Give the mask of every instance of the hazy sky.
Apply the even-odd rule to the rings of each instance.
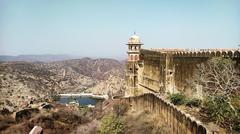
[[[121,57],[125,57],[127,48],[126,43],[134,31],[140,36],[145,48],[236,48],[240,41],[240,0],[0,0],[0,55],[39,54],[63,54],[84,56],[97,57],[111,57],[116,58]]]

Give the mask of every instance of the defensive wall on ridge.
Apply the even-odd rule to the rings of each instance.
[[[187,80],[191,79],[198,64],[205,63],[209,59],[213,57],[219,57],[230,58],[236,61],[236,67],[240,74],[240,49],[143,49],[140,47],[144,44],[140,40],[140,38],[134,34],[135,35],[131,36],[128,42],[128,60],[126,68],[126,77],[127,89],[124,95],[129,97],[122,99],[131,104],[133,109],[140,110],[146,109],[153,113],[157,113],[164,121],[170,128],[172,134],[214,134],[216,130],[212,130],[203,125],[200,121],[198,121],[189,115],[183,112],[177,108],[172,104],[168,102],[159,96],[159,94],[163,95],[167,93],[176,93],[180,91],[184,92],[188,96],[198,97],[202,97],[202,92],[201,88],[197,88],[197,92],[193,93],[190,87],[187,83]]]
[[[236,65],[239,69],[240,65],[240,49],[201,49],[197,50],[195,49],[191,50],[187,49],[140,49],[140,57],[142,60],[138,63],[137,78],[137,82],[138,90],[136,95],[137,95],[149,92],[165,93],[167,92],[172,93],[180,91],[184,91],[187,94],[191,94],[188,86],[185,82],[193,76],[194,70],[198,64],[206,62],[209,58],[214,57],[228,57],[236,61]]]
[[[154,94],[149,93],[138,96],[130,97],[122,99],[124,101],[131,105],[131,109],[132,108],[136,110],[147,110],[151,112],[153,115],[154,113],[160,116],[158,117],[163,120],[166,125],[170,128],[170,134],[220,134],[219,130],[215,130],[204,125],[204,124],[188,114],[180,110],[175,106],[169,102],[168,102],[159,96],[155,94]],[[226,132],[221,132],[221,134],[223,134]]]

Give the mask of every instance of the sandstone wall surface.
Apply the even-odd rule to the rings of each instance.
[[[161,118],[171,130],[171,134],[212,134],[217,131],[208,128],[199,121],[187,114],[180,110],[172,104],[168,102],[159,96],[154,94],[148,93],[149,94],[144,94],[139,96],[124,98],[123,101],[125,101],[130,104],[133,109],[138,110],[148,110],[152,113],[154,113],[159,114],[159,118]],[[225,133],[223,132],[219,132],[223,134]]]

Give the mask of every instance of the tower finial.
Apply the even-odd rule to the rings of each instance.
[[[134,35],[136,35],[136,31],[134,31]]]

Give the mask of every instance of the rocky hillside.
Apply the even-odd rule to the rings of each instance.
[[[40,62],[0,62],[0,106],[8,108],[11,111],[19,107],[23,107],[28,105],[32,101],[41,101],[41,99],[49,99],[49,96],[54,93],[68,93],[91,92],[101,94],[113,93],[113,94],[121,92],[125,89],[124,78],[124,69],[125,67],[124,62],[120,62],[116,60],[110,59],[96,59],[85,58],[81,59],[78,59],[46,63]]]

